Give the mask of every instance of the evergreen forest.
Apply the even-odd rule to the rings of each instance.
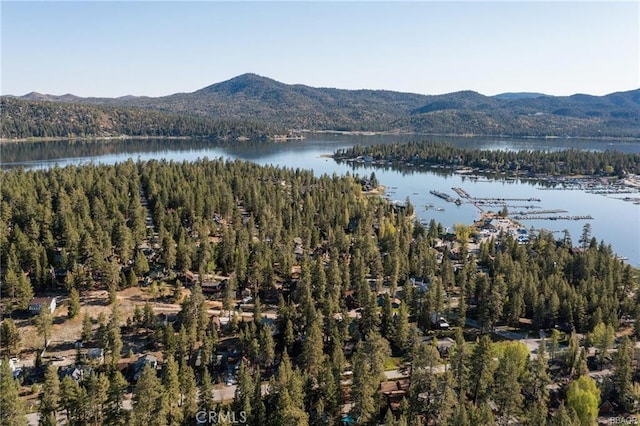
[[[228,412],[252,425],[487,425],[494,424],[563,425],[593,424],[605,400],[619,413],[631,414],[640,408],[640,383],[634,342],[640,334],[640,290],[637,271],[614,256],[610,246],[585,234],[580,249],[542,230],[525,245],[502,233],[473,251],[468,248],[472,230],[462,224],[450,235],[435,220],[425,226],[414,220],[412,204],[392,205],[371,190],[380,184],[375,176],[314,176],[312,171],[206,158],[193,162],[152,161],[3,172],[0,176],[0,230],[3,362],[0,377],[0,424],[24,425],[26,411],[38,412],[40,424],[194,425],[203,411],[231,423]],[[417,144],[356,149],[337,155],[415,158],[444,162],[456,158],[461,165],[519,163],[522,169],[566,162],[581,170],[637,170],[639,158],[611,153],[594,158],[587,153],[491,153]],[[86,347],[104,348],[104,363],[92,364],[79,355],[74,365],[84,371],[81,381],[41,357],[52,333],[75,320],[83,322],[77,339]],[[7,360],[28,346],[38,350],[34,368],[19,380],[13,378]],[[505,328],[549,336],[533,352],[523,342],[506,340],[494,332]],[[52,313],[45,309],[31,319],[26,312],[34,295],[58,295],[61,306]],[[97,291],[105,292],[106,315],[91,317],[86,300]],[[123,302],[125,292],[139,290],[146,296],[130,307]],[[433,314],[446,318],[452,327],[433,329]],[[29,326],[36,330],[38,343],[20,338]],[[229,401],[219,402],[215,395],[236,387]],[[612,372],[597,382],[591,373],[604,367]],[[132,374],[133,361],[150,360],[157,357]],[[27,406],[28,394],[38,402]],[[175,316],[165,308],[176,305]],[[28,386],[29,374],[37,378]]]
[[[335,160],[358,160],[366,161],[398,168],[444,166],[450,168],[473,168],[490,173],[503,172],[513,175],[536,176],[569,176],[576,175],[599,176],[616,176],[623,177],[627,174],[640,174],[640,154],[630,154],[612,150],[601,152],[586,151],[573,149],[553,151],[527,150],[510,151],[461,148],[446,144],[423,141],[403,144],[359,146],[337,151],[334,155]]]

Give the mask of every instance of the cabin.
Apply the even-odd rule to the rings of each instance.
[[[225,287],[224,282],[221,282],[213,280],[204,280],[201,284],[202,291],[204,294],[208,294],[212,295],[217,296],[221,295]]]
[[[35,297],[30,301],[28,308],[29,313],[33,315],[39,315],[43,308],[47,308],[51,314],[56,310],[57,302],[56,297]]]
[[[136,362],[133,367],[133,378],[136,382],[140,377],[146,365],[148,365],[157,370],[158,360],[154,355],[149,354],[145,354],[139,358]]]
[[[278,303],[280,296],[283,295],[283,290],[282,285],[278,283],[274,283],[272,288],[262,291],[262,299],[265,303],[274,305]]]
[[[406,378],[395,382],[391,381],[381,383],[380,387],[380,391],[386,403],[386,408],[391,410],[395,415],[400,409],[402,401],[406,396],[409,389],[410,382]]]
[[[198,275],[193,272],[189,270],[187,270],[184,274],[185,285],[188,287],[191,286],[195,285],[198,281]]]
[[[81,382],[83,379],[86,371],[82,369],[75,366],[65,367],[60,369],[59,374],[59,378],[61,382],[65,377],[69,376],[73,381],[77,382]]]
[[[351,310],[356,309],[359,307],[359,303],[357,299],[353,290],[349,290],[345,292],[345,302],[347,309]]]
[[[97,362],[98,364],[102,364],[104,361],[104,349],[100,348],[89,348],[86,356],[88,360],[89,360]]]

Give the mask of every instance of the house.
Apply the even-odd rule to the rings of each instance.
[[[18,367],[17,368],[18,359],[16,358],[10,358],[9,361],[9,366],[11,371],[14,372]],[[0,365],[2,365],[2,359],[0,359]]]
[[[104,349],[100,348],[89,348],[86,356],[89,360],[97,362],[98,364],[102,364],[104,361]]]
[[[84,377],[85,372],[81,369],[74,366],[70,366],[65,368],[61,368],[59,372],[59,378],[61,382],[64,378],[64,377],[68,376],[76,382],[81,382]]]
[[[206,294],[219,295],[221,294],[225,287],[222,282],[217,281],[213,280],[204,280],[201,284],[202,292]]]
[[[494,218],[495,219],[490,219],[486,221],[483,228],[486,229],[492,230],[496,230],[500,228],[500,222],[499,220]]]
[[[393,413],[397,413],[401,406],[402,401],[406,396],[410,385],[409,380],[400,380],[395,382],[391,381],[381,383],[380,387],[380,391],[386,402],[387,409],[391,409]]]
[[[184,273],[185,285],[187,286],[191,286],[195,285],[198,281],[198,275],[193,272],[189,270],[188,270]]]
[[[51,314],[56,310],[56,297],[34,297],[31,301],[28,307],[29,312],[33,315],[37,315],[41,312],[43,308],[47,308]]]
[[[355,309],[359,307],[359,303],[355,295],[353,290],[349,290],[345,292],[345,303],[347,307],[347,309],[351,310]]]
[[[261,324],[266,327],[270,329],[272,337],[273,336],[275,336],[279,334],[279,330],[276,323],[275,319],[266,317],[262,317],[261,320]]]
[[[267,289],[262,292],[262,299],[265,303],[274,305],[278,303],[280,297],[283,293],[282,285],[278,283],[274,283],[271,288]]]
[[[157,369],[158,361],[157,357],[150,354],[145,354],[139,358],[136,362],[133,367],[133,378],[136,382],[140,377],[144,369],[147,365],[151,366],[154,370]]]

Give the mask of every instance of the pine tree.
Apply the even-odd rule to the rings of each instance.
[[[196,413],[198,410],[197,389],[194,371],[187,363],[183,363],[180,367],[180,381],[181,403],[181,407],[184,413],[185,422],[192,423],[195,419]]]
[[[34,318],[34,322],[39,335],[43,336],[44,340],[44,348],[46,348],[48,344],[51,331],[53,323],[53,317],[48,307],[43,306],[38,315]]]
[[[49,421],[51,416],[55,417],[59,402],[60,396],[60,382],[58,376],[57,368],[53,365],[49,365],[46,370],[45,375],[45,380],[40,397],[40,406],[39,410],[41,418],[41,421]]]
[[[406,305],[402,303],[399,308],[395,321],[393,324],[393,341],[396,346],[397,347],[404,351],[407,348],[409,336],[409,324],[408,313]]]
[[[117,316],[114,318],[112,318],[108,325],[107,334],[107,344],[106,346],[110,354],[109,363],[111,370],[118,370],[118,364],[121,358],[122,348],[123,350],[123,344],[121,336],[120,327],[117,322]]]
[[[78,404],[79,386],[77,382],[72,379],[70,375],[66,375],[61,382],[60,389],[60,406],[65,412],[67,418],[67,422],[71,423],[72,412],[76,411],[76,408]]]
[[[209,412],[213,411],[214,407],[213,394],[213,386],[209,372],[208,368],[204,368],[202,375],[200,388],[199,390],[200,400],[200,404],[203,410]]]
[[[124,424],[126,420],[126,415],[123,409],[123,399],[128,387],[128,383],[122,374],[119,370],[115,370],[111,374],[109,381],[109,386],[107,394],[107,404],[105,416],[106,420],[106,423],[113,424]]]
[[[27,309],[30,302],[34,296],[33,287],[29,279],[25,273],[21,271],[18,275],[18,279],[16,291],[17,303],[17,307],[20,309]]]
[[[260,374],[256,374],[254,382],[254,391],[252,400],[251,405],[252,408],[250,421],[248,421],[249,424],[253,424],[262,425],[267,424],[267,416],[268,418],[266,407],[262,399],[262,384]],[[239,413],[237,414],[240,416],[243,414]]]
[[[352,361],[353,369],[352,400],[354,405],[353,411],[358,421],[365,423],[372,420],[378,411],[377,391],[379,384],[383,377],[385,360],[390,356],[390,350],[388,341],[376,333],[370,333],[367,337],[367,341],[359,341]]]
[[[167,421],[169,425],[176,425],[181,423],[184,418],[184,414],[180,404],[180,390],[179,367],[175,360],[171,357],[169,357],[163,369],[163,376],[162,383],[164,390],[164,396],[167,406]]]
[[[81,337],[83,342],[88,342],[92,340],[93,333],[92,328],[93,326],[92,321],[93,323],[91,316],[86,311],[83,317],[83,321]]]
[[[468,375],[467,360],[468,355],[466,351],[465,342],[462,328],[457,328],[456,333],[455,345],[451,357],[450,364],[456,391],[462,400],[467,388],[467,379]]]
[[[447,420],[446,425],[449,426],[471,426],[469,415],[467,409],[467,405],[465,402],[461,402],[456,405],[453,415]]]
[[[142,252],[143,251],[138,250],[135,256],[134,271],[137,276],[142,277],[146,275],[150,270],[148,261],[146,257]]]
[[[294,338],[293,324],[291,320],[292,319],[287,319],[285,325],[284,338],[283,336],[285,351],[288,352],[290,351],[293,345],[295,336]]]
[[[468,382],[469,382],[473,402],[477,407],[481,403],[489,399],[493,382],[493,375],[496,366],[494,360],[492,345],[490,337],[484,334],[478,341],[470,357],[469,372]]]
[[[313,377],[317,377],[322,367],[324,361],[323,346],[323,341],[322,330],[319,324],[320,319],[316,319],[312,323],[308,325],[307,329],[306,338],[303,343],[302,355],[304,370]]]
[[[15,323],[12,318],[8,318],[4,320],[0,326],[0,342],[6,350],[9,355],[17,353],[18,351],[21,339],[19,331]]]
[[[631,411],[632,378],[633,374],[631,361],[633,353],[633,348],[631,340],[626,335],[618,346],[618,350],[614,356],[614,368],[613,381],[615,385],[614,388],[616,390],[618,403],[629,411]]]
[[[98,374],[92,373],[86,379],[86,387],[90,410],[92,414],[92,424],[97,425],[102,424],[103,409],[104,405],[107,401],[108,396],[109,382],[108,378],[102,373]]]
[[[71,319],[78,315],[80,311],[80,299],[78,291],[74,286],[70,291],[68,311],[67,315],[69,319]]]
[[[167,414],[164,401],[164,393],[159,379],[157,378],[155,370],[150,365],[146,365],[144,368],[135,388],[135,393],[133,399],[133,408],[130,419],[133,426],[162,426],[166,425],[166,416]]]
[[[241,362],[238,374],[238,382],[233,403],[233,408],[235,412],[245,412],[249,418],[251,415],[252,405],[251,405],[254,389],[254,384],[249,371],[243,362]]]
[[[570,408],[567,408],[564,402],[561,402],[560,406],[553,417],[551,422],[551,426],[579,426],[581,425],[574,410]]]
[[[302,384],[302,378],[298,370],[293,370],[291,364],[288,354],[285,352],[282,357],[278,372],[278,376],[273,388],[277,393],[277,399],[274,417],[274,423],[278,425],[286,425],[293,424],[305,426],[309,424],[308,415],[305,413],[304,406],[305,393]]]
[[[392,304],[391,299],[388,293],[385,293],[383,297],[382,314],[381,332],[383,337],[387,338],[388,340],[392,340],[393,324],[393,317]]]
[[[27,424],[26,414],[26,410],[24,402],[19,396],[19,387],[17,381],[13,378],[13,374],[10,368],[8,359],[3,357],[0,369],[0,424],[8,426],[23,426]]]
[[[261,365],[266,368],[270,368],[275,360],[275,346],[273,338],[271,333],[271,329],[264,325],[261,329],[259,337],[260,343],[260,357]]]

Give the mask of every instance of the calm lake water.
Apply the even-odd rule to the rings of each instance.
[[[309,134],[304,141],[268,142],[248,142],[223,144],[200,140],[134,140],[102,142],[52,142],[0,145],[0,166],[4,169],[19,167],[34,169],[83,164],[110,164],[130,159],[137,160],[164,159],[178,161],[192,161],[203,157],[247,160],[263,165],[270,164],[284,167],[312,169],[317,175],[355,173],[367,176],[374,172],[392,199],[403,201],[408,197],[416,208],[419,220],[428,221],[432,218],[448,227],[458,223],[469,223],[478,218],[478,210],[471,204],[456,206],[430,194],[429,190],[437,190],[458,197],[450,188],[461,187],[474,197],[515,198],[540,198],[541,202],[512,202],[516,205],[534,205],[546,210],[561,209],[568,212],[563,214],[575,216],[591,215],[594,219],[590,221],[593,236],[611,245],[616,253],[627,258],[632,265],[640,267],[640,206],[619,199],[630,194],[600,195],[577,191],[553,191],[539,190],[540,184],[520,181],[473,181],[462,175],[447,173],[400,171],[388,170],[361,165],[339,164],[326,156],[338,149],[355,145],[386,144],[428,139],[450,143],[460,147],[471,147],[495,150],[561,150],[570,148],[594,151],[616,150],[629,153],[640,153],[640,142],[561,139],[456,138],[408,135],[383,135],[367,136],[320,134]],[[520,220],[526,227],[543,228],[556,232],[559,239],[564,228],[570,231],[574,244],[578,243],[585,221]],[[511,211],[523,210],[512,207]],[[426,208],[427,203],[434,207]]]

